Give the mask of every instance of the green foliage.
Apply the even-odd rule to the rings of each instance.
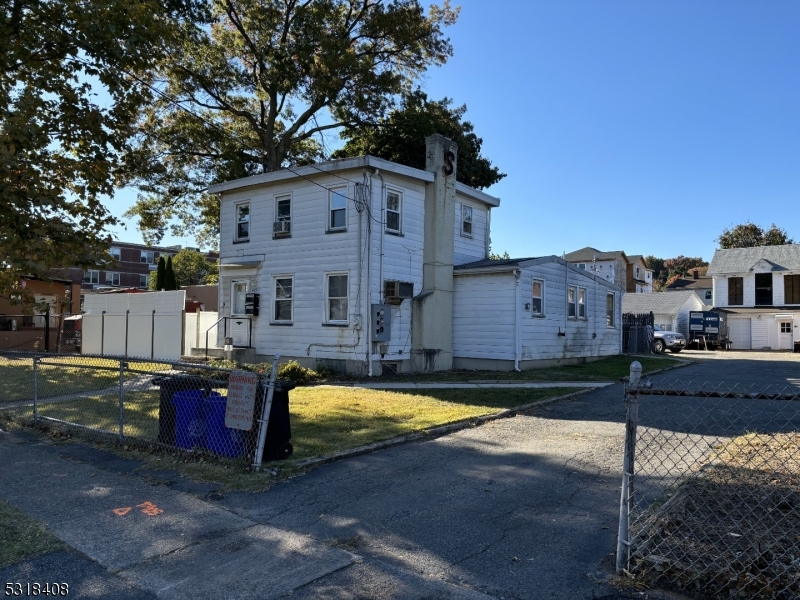
[[[699,270],[701,275],[705,275],[709,263],[705,261],[700,257],[688,257],[681,255],[677,257],[668,259],[663,259],[650,255],[643,258],[649,268],[653,269],[653,285],[654,291],[662,291],[670,284],[680,277],[685,277],[691,273],[696,267]]]
[[[345,130],[340,135],[347,141],[343,148],[333,153],[332,158],[341,158],[368,154],[420,169],[425,169],[426,157],[425,137],[438,132],[458,144],[456,167],[457,181],[478,189],[491,186],[505,176],[484,157],[480,153],[483,140],[474,133],[472,123],[462,120],[467,109],[465,105],[451,109],[452,100],[447,98],[440,101],[430,101],[425,93],[418,89],[403,97],[401,105],[379,121],[377,125]]]
[[[166,262],[162,254],[159,258],[155,278],[152,277],[152,271],[149,285],[149,289],[160,291],[165,289],[166,281]]]
[[[164,291],[174,291],[179,289],[177,284],[176,275],[173,266],[172,256],[171,255],[167,257],[165,273],[164,282]]]
[[[299,384],[303,384],[318,380],[323,378],[320,373],[312,369],[303,367],[296,361],[289,361],[279,366],[277,377],[281,380],[288,380]],[[208,362],[212,366],[227,369],[236,369],[249,371],[268,375],[271,371],[271,363],[237,363],[236,361],[224,359],[215,359]]]
[[[216,263],[208,261],[203,254],[197,251],[188,249],[181,249],[172,260],[172,264],[178,288],[189,285],[202,285],[211,283],[215,283],[218,275],[218,267]],[[213,278],[213,282],[208,280]]]
[[[0,253],[4,266],[0,273],[0,293],[19,293],[18,278],[25,273],[47,278],[53,269],[72,266],[105,268],[110,261],[107,251],[112,239],[105,230],[118,222],[101,203],[102,198],[113,194],[114,186],[124,174],[123,156],[134,133],[137,111],[150,98],[130,74],[146,68],[164,51],[163,43],[185,7],[178,2],[149,0],[82,1],[78,0],[7,0],[0,8],[0,224]]]
[[[395,97],[408,88],[431,65],[443,65],[453,50],[442,29],[454,23],[459,12],[445,0],[443,6],[430,5],[426,13],[420,0],[360,0],[310,0],[302,3],[279,0],[217,0],[211,4],[211,26],[187,24],[171,42],[167,58],[158,61],[150,76],[163,90],[167,97],[158,97],[141,115],[138,145],[129,162],[137,175],[130,180],[141,190],[137,202],[125,215],[139,217],[139,228],[148,243],[158,243],[169,227],[175,233],[199,235],[198,242],[214,240],[219,227],[218,201],[203,191],[211,184],[315,161],[322,156],[321,135],[326,131],[372,124],[390,108]]]
[[[503,252],[503,254],[502,255],[493,253],[490,252],[489,257],[490,260],[509,260],[510,256],[507,252]]]
[[[770,228],[766,230],[748,220],[746,223],[733,226],[725,229],[716,240],[719,244],[721,249],[753,247],[789,244],[794,243],[785,230],[778,227],[773,223]]]

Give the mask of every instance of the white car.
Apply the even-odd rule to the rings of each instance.
[[[662,330],[657,324],[654,328],[654,340],[653,344],[655,353],[662,353],[668,349],[673,353],[678,353],[686,347],[687,343],[684,335],[680,333]]]

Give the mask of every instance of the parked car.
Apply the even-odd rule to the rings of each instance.
[[[680,333],[662,330],[657,324],[654,328],[654,351],[657,353],[661,353],[668,349],[674,353],[678,353],[686,347],[687,343],[684,335]]]

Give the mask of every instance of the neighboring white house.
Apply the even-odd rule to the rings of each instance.
[[[452,369],[455,353],[453,312],[460,292],[454,288],[454,266],[488,259],[491,208],[499,206],[499,199],[456,182],[457,145],[439,134],[426,139],[426,171],[368,156],[346,159],[268,173],[211,186],[209,191],[221,197],[220,282],[219,317],[228,317],[228,333],[235,346],[247,346],[247,331],[253,331],[249,360],[266,360],[276,354],[312,367],[320,363],[359,374],[380,374],[384,367],[402,372]],[[594,356],[598,350],[587,345],[583,355]]]
[[[648,267],[647,263],[642,255],[628,255],[627,276],[627,286],[626,291],[632,293],[652,293],[653,275],[654,271]]]
[[[734,349],[792,349],[795,340],[800,340],[798,329],[800,322],[800,245],[787,245],[717,250],[707,271],[713,281],[713,306],[727,314],[728,335]]]
[[[699,295],[693,291],[676,291],[672,292],[657,292],[646,294],[625,294],[622,301],[623,313],[628,314],[654,313],[654,324],[666,331],[674,331],[683,334],[688,340],[689,336],[689,312],[694,311],[701,311],[707,309]]]
[[[533,368],[556,364],[574,364],[621,353],[621,288],[555,256],[544,257],[503,260],[483,260],[456,266],[454,272],[453,342],[454,366],[458,368],[507,370]]]

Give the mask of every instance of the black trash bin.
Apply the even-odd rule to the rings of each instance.
[[[172,401],[173,395],[177,392],[193,390],[205,390],[207,396],[214,386],[213,381],[198,376],[188,375],[172,375],[156,377],[152,380],[152,384],[160,387],[159,426],[157,442],[169,445],[175,445],[175,431],[177,415],[175,406]]]
[[[291,435],[289,408],[289,392],[296,387],[296,383],[289,381],[276,381],[273,396],[264,450],[261,461],[267,461],[285,459],[292,455],[294,446],[290,443]],[[258,440],[258,420],[262,414],[266,391],[263,386],[259,386],[256,397],[254,426],[249,433],[248,439],[250,454],[255,457]]]

